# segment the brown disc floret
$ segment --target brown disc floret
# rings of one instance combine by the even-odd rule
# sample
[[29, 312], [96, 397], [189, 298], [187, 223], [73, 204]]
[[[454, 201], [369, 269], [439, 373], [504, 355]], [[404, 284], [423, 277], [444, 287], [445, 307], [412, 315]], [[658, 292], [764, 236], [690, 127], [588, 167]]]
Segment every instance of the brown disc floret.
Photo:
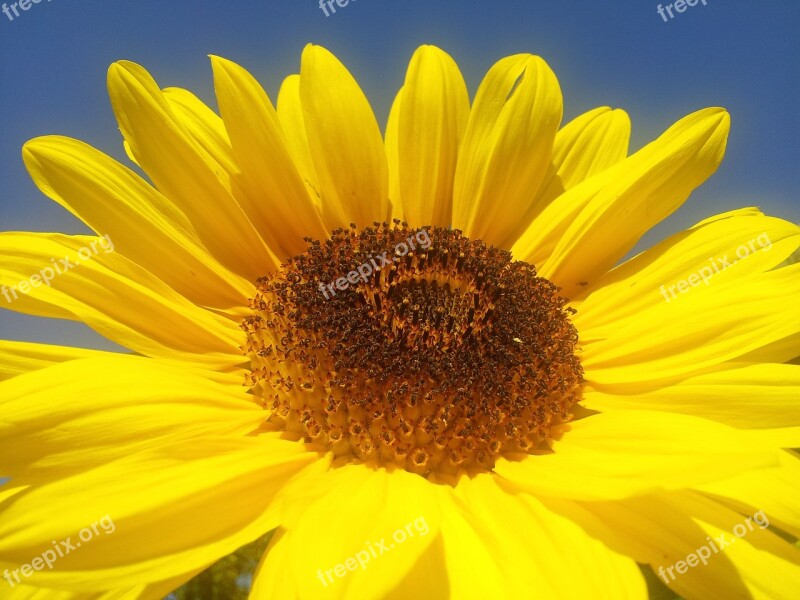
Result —
[[569, 409], [579, 397], [583, 371], [576, 355], [577, 334], [558, 288], [525, 262], [512, 262], [510, 253], [464, 237], [460, 231], [433, 227], [413, 231], [404, 222], [337, 230], [324, 242], [309, 240], [308, 251], [287, 261], [280, 270], [260, 279], [251, 314], [242, 325], [248, 335], [247, 353], [252, 363], [247, 383], [269, 412], [268, 426], [297, 434], [355, 462], [397, 466], [424, 475], [492, 468], [499, 455], [530, 452], [542, 443], [552, 425], [569, 418]]

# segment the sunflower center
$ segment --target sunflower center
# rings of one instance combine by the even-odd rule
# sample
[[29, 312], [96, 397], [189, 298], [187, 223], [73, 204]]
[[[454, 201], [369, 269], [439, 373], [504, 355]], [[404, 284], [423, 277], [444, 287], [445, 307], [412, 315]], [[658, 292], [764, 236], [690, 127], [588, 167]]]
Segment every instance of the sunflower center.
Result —
[[499, 455], [533, 451], [545, 439], [551, 426], [569, 418], [569, 409], [579, 397], [583, 371], [576, 355], [577, 333], [568, 317], [571, 311], [553, 283], [536, 275], [534, 265], [512, 261], [510, 253], [467, 238], [458, 231], [438, 228], [411, 229], [397, 221], [360, 229], [339, 229], [322, 243], [309, 239], [309, 249], [258, 281], [258, 291], [243, 326], [248, 335], [247, 354], [252, 361], [247, 383], [270, 413], [269, 426], [298, 435], [352, 461], [382, 465], [394, 465], [425, 476], [492, 468]]

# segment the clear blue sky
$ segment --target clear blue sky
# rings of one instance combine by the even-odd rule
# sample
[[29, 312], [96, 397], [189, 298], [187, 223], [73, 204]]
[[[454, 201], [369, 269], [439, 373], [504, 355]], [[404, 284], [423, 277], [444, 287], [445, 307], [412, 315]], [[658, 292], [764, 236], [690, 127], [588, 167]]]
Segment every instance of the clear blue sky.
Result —
[[[510, 0], [504, 1], [356, 0], [327, 18], [314, 0], [241, 1], [175, 0], [43, 0], [11, 21], [0, 12], [0, 230], [86, 232], [82, 225], [38, 192], [23, 169], [19, 148], [27, 139], [44, 134], [61, 134], [83, 139], [125, 161], [118, 129], [106, 98], [105, 77], [109, 63], [125, 58], [145, 64], [162, 86], [186, 86], [214, 105], [208, 54], [218, 54], [239, 62], [256, 74], [274, 98], [282, 77], [298, 70], [300, 51], [307, 42], [322, 44], [336, 53], [357, 77], [383, 123], [413, 48], [424, 43], [438, 44], [458, 60], [473, 94], [485, 70], [499, 57], [522, 51], [542, 55], [558, 75], [565, 98], [565, 121], [594, 106], [609, 105], [627, 110], [633, 121], [633, 149], [637, 149], [683, 115], [702, 106], [722, 105], [732, 113], [732, 130], [726, 159], [715, 177], [694, 194], [687, 205], [646, 237], [647, 245], [708, 215], [753, 203], [778, 216], [800, 222], [800, 122], [798, 118], [800, 58], [800, 1], [707, 0], [664, 23], [653, 0]], [[0, 312], [0, 338], [52, 342], [106, 348], [112, 347], [81, 325], [23, 317], [4, 310]]]

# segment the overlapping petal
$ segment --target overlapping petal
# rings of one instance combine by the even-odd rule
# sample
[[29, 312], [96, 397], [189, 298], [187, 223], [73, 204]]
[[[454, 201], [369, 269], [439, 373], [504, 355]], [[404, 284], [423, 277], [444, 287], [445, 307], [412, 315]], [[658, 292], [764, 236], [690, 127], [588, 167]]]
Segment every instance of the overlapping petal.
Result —
[[[526, 243], [519, 239], [527, 230], [529, 238], [536, 233], [529, 229], [530, 222], [560, 196], [577, 185], [623, 160], [627, 154], [630, 132], [630, 119], [623, 110], [601, 107], [578, 116], [559, 130], [555, 138], [548, 172], [526, 212], [508, 238], [517, 249]], [[536, 265], [542, 265], [554, 247], [539, 240], [524, 260]]]
[[522, 54], [501, 59], [491, 68], [479, 88], [472, 107], [460, 152], [455, 177], [453, 207], [453, 226], [463, 231], [467, 237], [483, 239], [487, 244], [510, 248], [514, 241], [511, 237], [529, 212], [537, 191], [547, 175], [554, 141], [562, 116], [562, 97], [557, 79], [546, 63], [537, 56]]
[[[610, 546], [624, 552], [642, 564], [649, 564], [665, 584], [685, 598], [736, 597], [770, 600], [791, 600], [800, 584], [800, 567], [798, 563], [798, 549], [769, 529], [762, 528], [752, 514], [740, 514], [691, 490], [612, 502], [583, 503], [583, 507], [603, 523], [602, 534]], [[591, 527], [591, 518], [572, 512], [573, 517]], [[701, 547], [707, 547], [705, 563], [696, 555]], [[687, 562], [689, 554], [696, 557]]]
[[267, 94], [253, 76], [240, 66], [228, 60], [213, 56], [212, 61], [215, 77], [215, 88], [225, 126], [231, 138], [233, 154], [241, 171], [239, 181], [248, 199], [245, 208], [256, 228], [276, 245], [276, 250], [283, 260], [302, 252], [307, 248], [303, 238], [325, 239], [326, 233], [322, 220], [307, 191], [290, 153], [276, 112]]
[[415, 53], [410, 62], [404, 85], [397, 100], [396, 118], [390, 118], [386, 136], [387, 154], [391, 165], [393, 156], [397, 156], [396, 168], [390, 168], [390, 187], [398, 190], [391, 197], [402, 202], [404, 219], [414, 226], [432, 225], [446, 227], [452, 222], [453, 185], [460, 145], [466, 128], [469, 114], [469, 100], [466, 85], [457, 66], [451, 57], [439, 49], [431, 46], [422, 46]]
[[[14, 484], [49, 481], [88, 470], [118, 459], [170, 442], [197, 437], [219, 435], [244, 436], [259, 429], [265, 418], [265, 412], [241, 388], [216, 382], [199, 369], [183, 368], [142, 357], [120, 355], [76, 359], [22, 375], [0, 383], [0, 405], [3, 417], [0, 427], [0, 477], [11, 477]], [[55, 389], [59, 402], [53, 402]]]
[[[359, 465], [349, 465], [321, 473], [296, 479], [282, 494], [281, 528], [272, 541], [254, 586], [254, 598], [266, 598], [268, 591], [282, 590], [283, 597], [314, 598], [380, 598], [392, 591], [437, 537], [442, 509], [435, 491], [425, 479], [404, 471], [371, 470]], [[348, 564], [344, 575], [335, 565]], [[336, 507], [336, 519], [331, 519], [331, 507]], [[355, 556], [361, 556], [364, 568], [357, 563]], [[405, 532], [405, 537], [394, 534], [398, 531]]]
[[[645, 381], [662, 381], [689, 376], [728, 361], [734, 361], [748, 353], [800, 331], [800, 313], [786, 298], [800, 296], [800, 264], [769, 271], [698, 286], [670, 302], [664, 301], [616, 323], [588, 330], [581, 359], [586, 372], [586, 379], [593, 387], [612, 392]], [[644, 322], [648, 324], [645, 336], [641, 335]]]
[[670, 490], [676, 490], [730, 477], [751, 469], [778, 465], [781, 453], [779, 449], [800, 444], [800, 428], [792, 427], [763, 430], [739, 430], [711, 421], [685, 415], [636, 410], [597, 414], [565, 425], [563, 435], [552, 443], [553, 453], [521, 457], [517, 460], [501, 458], [494, 468], [495, 472], [531, 494], [581, 500], [612, 500]]
[[228, 172], [194, 139], [176, 116], [156, 83], [146, 70], [134, 63], [123, 61], [111, 65], [108, 76], [108, 86], [112, 104], [121, 130], [137, 162], [146, 172], [160, 192], [169, 198], [189, 219], [203, 243], [221, 263], [233, 272], [252, 280], [274, 269], [279, 263], [264, 242], [233, 193]]
[[35, 343], [4, 340], [0, 340], [0, 382], [20, 375], [72, 360], [105, 357], [114, 354], [101, 351], [70, 347]]
[[0, 237], [0, 283], [14, 289], [14, 298], [8, 308], [30, 314], [83, 321], [106, 337], [142, 354], [224, 369], [244, 362], [239, 349], [245, 338], [236, 322], [195, 305], [159, 279], [120, 254], [113, 252], [106, 239], [89, 236], [70, 236], [58, 234], [2, 233]]
[[643, 410], [671, 412], [697, 416], [739, 428], [772, 428], [788, 426], [800, 426], [800, 413], [797, 409], [797, 402], [800, 397], [800, 365], [765, 363], [767, 364], [731, 362], [703, 371], [698, 374], [666, 383], [647, 382], [631, 385], [619, 385], [615, 391], [605, 391], [588, 386], [583, 391], [581, 403], [584, 407], [601, 412]]
[[569, 298], [585, 284], [594, 282], [622, 258], [646, 231], [676, 210], [686, 199], [690, 193], [715, 171], [723, 156], [730, 120], [728, 115], [723, 109], [709, 108], [692, 114], [677, 122], [658, 139], [626, 159], [569, 190], [551, 203], [530, 224], [527, 230], [511, 249], [518, 259], [527, 261], [541, 252], [540, 247], [548, 248], [544, 263], [537, 266], [541, 275], [557, 283]]
[[[64, 137], [48, 136], [29, 141], [23, 148], [23, 159], [34, 181], [42, 192], [63, 206], [88, 225], [99, 235], [107, 235], [117, 251], [145, 268], [197, 304], [224, 309], [239, 308], [253, 292], [252, 284], [236, 275], [217, 261], [203, 245], [192, 221], [177, 206], [124, 166], [84, 143]], [[189, 102], [185, 94], [181, 94], [182, 102]]]
[[[611, 549], [585, 532], [575, 522], [552, 511], [533, 496], [513, 493], [511, 488], [501, 487], [497, 477], [490, 474], [481, 474], [474, 478], [462, 478], [455, 490], [457, 505], [443, 518], [442, 531], [453, 598], [485, 597], [508, 598], [620, 598], [647, 599], [646, 585], [633, 559]], [[580, 577], [566, 577], [562, 566], [567, 562]]]
[[52, 539], [77, 541], [79, 532], [106, 517], [112, 524], [58, 560], [58, 568], [39, 572], [37, 579], [41, 586], [83, 591], [94, 591], [160, 581], [205, 567], [278, 525], [267, 509], [275, 495], [291, 477], [315, 460], [316, 455], [305, 450], [304, 445], [264, 435], [256, 437], [204, 436], [180, 440], [135, 453], [82, 472], [26, 489], [0, 504], [0, 569], [15, 568], [52, 547]]
[[303, 52], [300, 71], [299, 92], [309, 150], [319, 184], [324, 220], [328, 228], [346, 227], [350, 222], [364, 226], [385, 221], [389, 215], [387, 163], [381, 133], [369, 103], [353, 77], [335, 56], [320, 46], [308, 45]]
[[696, 487], [701, 491], [717, 501], [742, 514], [753, 514], [758, 511], [764, 511], [773, 526], [800, 539], [800, 507], [796, 501], [800, 496], [800, 459], [796, 452], [787, 451], [780, 456], [780, 466], [743, 473], [732, 478], [713, 482]]

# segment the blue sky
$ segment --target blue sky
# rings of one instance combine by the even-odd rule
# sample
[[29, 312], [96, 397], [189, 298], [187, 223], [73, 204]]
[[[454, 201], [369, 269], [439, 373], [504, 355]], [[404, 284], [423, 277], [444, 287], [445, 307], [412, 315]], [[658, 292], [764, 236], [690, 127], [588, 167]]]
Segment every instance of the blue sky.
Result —
[[[357, 77], [383, 123], [413, 48], [426, 42], [447, 50], [460, 64], [473, 94], [485, 70], [499, 57], [518, 52], [532, 52], [545, 58], [558, 75], [565, 98], [565, 121], [590, 108], [606, 104], [627, 110], [633, 121], [632, 150], [642, 146], [683, 115], [704, 106], [722, 105], [732, 113], [732, 128], [726, 159], [716, 176], [695, 193], [678, 213], [652, 231], [640, 245], [648, 245], [711, 214], [746, 205], [757, 205], [769, 213], [800, 222], [800, 169], [799, 69], [800, 65], [800, 4], [795, 0], [760, 2], [706, 0], [665, 22], [657, 11], [658, 2], [647, 0], [496, 1], [354, 0], [327, 18], [315, 0], [213, 2], [206, 0], [42, 0], [11, 20], [0, 12], [0, 230], [87, 232], [84, 226], [38, 192], [26, 174], [19, 153], [23, 142], [42, 134], [62, 134], [82, 139], [125, 161], [120, 136], [107, 100], [104, 77], [109, 63], [125, 58], [146, 65], [162, 86], [185, 86], [213, 105], [213, 89], [207, 54], [218, 54], [239, 62], [256, 74], [274, 99], [282, 77], [298, 70], [300, 52], [307, 42], [322, 44], [336, 53]], [[22, 316], [0, 310], [0, 338], [50, 342], [105, 348], [114, 347], [81, 325]]]

